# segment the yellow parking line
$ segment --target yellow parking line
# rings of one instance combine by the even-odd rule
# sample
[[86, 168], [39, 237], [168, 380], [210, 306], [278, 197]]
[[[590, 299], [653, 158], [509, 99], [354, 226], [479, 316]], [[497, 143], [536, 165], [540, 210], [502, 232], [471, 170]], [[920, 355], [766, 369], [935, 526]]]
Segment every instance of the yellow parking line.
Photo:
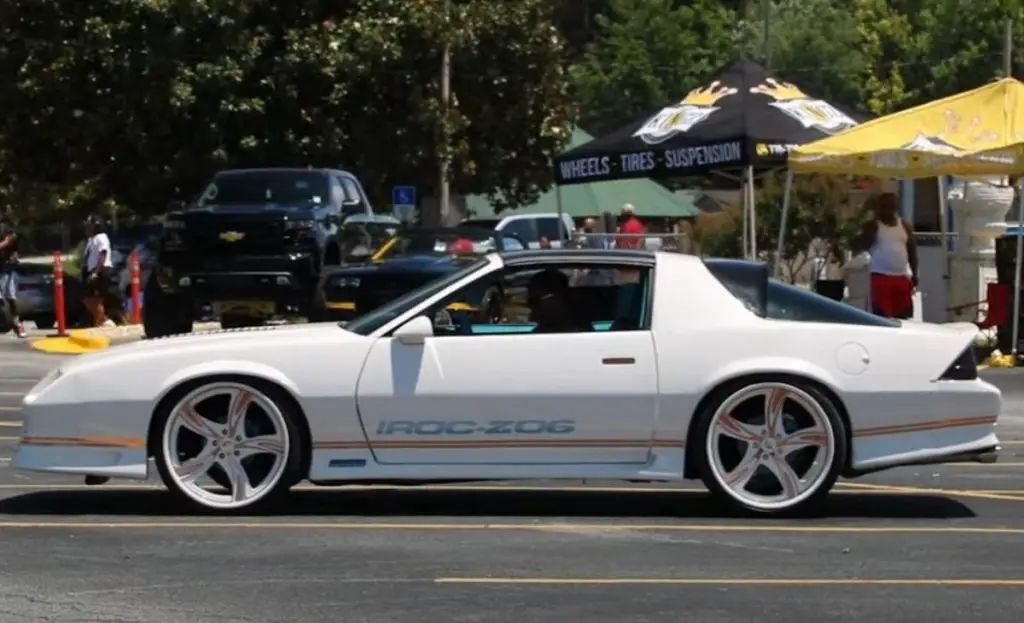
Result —
[[256, 522], [248, 521], [69, 521], [51, 520], [47, 521], [0, 521], [0, 529], [31, 528], [88, 529], [212, 529], [366, 531], [521, 531], [534, 532], [599, 530], [608, 532], [661, 531], [665, 532], [780, 533], [812, 534], [821, 533], [848, 534], [856, 533], [871, 534], [976, 534], [1024, 536], [1024, 528], [987, 527], [917, 526], [847, 526], [791, 525], [772, 523], [734, 524], [615, 524], [595, 523], [405, 523], [371, 522], [364, 523], [265, 521]]
[[888, 492], [893, 494], [936, 495], [1008, 501], [1024, 502], [1024, 492], [1016, 495], [1011, 494], [993, 493], [982, 490], [916, 487], [854, 483], [843, 483], [845, 487], [857, 490], [876, 492]]
[[988, 468], [1011, 467], [1024, 467], [1024, 462], [1018, 461], [998, 461], [994, 463], [971, 463], [967, 462], [959, 463], [953, 463], [941, 464], [946, 467], [962, 468]]
[[19, 421], [0, 421], [0, 428], [19, 428], [23, 426], [23, 422]]
[[0, 441], [16, 441], [20, 439], [20, 437], [16, 436], [0, 436]]
[[16, 392], [0, 391], [0, 397], [20, 397], [26, 394], [23, 392]]
[[17, 412], [22, 410], [21, 406], [16, 407], [12, 406], [0, 406], [0, 411], [7, 412]]
[[484, 577], [439, 577], [433, 581], [438, 584], [515, 585], [679, 585], [701, 586], [716, 585], [722, 586], [779, 587], [853, 586], [954, 586], [977, 587], [1017, 587], [1024, 586], [1024, 579], [892, 579], [840, 578], [833, 579], [811, 578], [791, 578], [787, 579], [769, 578], [532, 578], [512, 577], [506, 578]]
[[852, 490], [845, 491], [849, 493], [857, 492], [887, 494], [917, 493], [922, 494], [940, 494], [963, 493], [987, 495], [1016, 496], [1024, 496], [1024, 489], [953, 489], [896, 485], [889, 485], [840, 481], [836, 483], [836, 487], [847, 487]]

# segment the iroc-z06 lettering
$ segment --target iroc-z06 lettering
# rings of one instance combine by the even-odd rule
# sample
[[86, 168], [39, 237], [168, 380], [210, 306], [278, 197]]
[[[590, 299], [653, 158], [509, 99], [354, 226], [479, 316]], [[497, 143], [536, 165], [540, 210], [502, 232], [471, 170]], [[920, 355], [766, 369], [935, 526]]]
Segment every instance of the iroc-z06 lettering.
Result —
[[411, 421], [387, 420], [379, 423], [376, 429], [376, 435], [474, 435], [553, 435], [570, 434], [575, 431], [575, 420], [500, 420], [481, 422], [470, 420], [441, 421], [429, 420]]

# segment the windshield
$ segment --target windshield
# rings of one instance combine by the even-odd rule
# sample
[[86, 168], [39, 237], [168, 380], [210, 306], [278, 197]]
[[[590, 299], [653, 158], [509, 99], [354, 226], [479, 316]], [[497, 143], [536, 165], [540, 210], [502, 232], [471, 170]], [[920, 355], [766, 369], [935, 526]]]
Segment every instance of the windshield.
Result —
[[327, 177], [319, 172], [298, 170], [294, 171], [283, 171], [265, 170], [261, 171], [231, 172], [218, 175], [205, 189], [198, 202], [199, 207], [207, 207], [215, 205], [270, 204], [307, 207], [329, 202], [329, 190]]
[[491, 231], [471, 232], [454, 230], [434, 232], [428, 231], [415, 231], [401, 234], [386, 248], [378, 259], [393, 259], [398, 257], [415, 256], [480, 255], [498, 250]]
[[162, 231], [162, 225], [158, 223], [142, 225], [135, 225], [120, 229], [115, 233], [110, 236], [110, 243], [113, 248], [121, 250], [130, 250], [139, 245], [150, 245], [155, 243], [161, 235]]
[[483, 269], [490, 263], [486, 259], [480, 259], [459, 270], [440, 277], [391, 301], [385, 305], [343, 325], [346, 330], [364, 336], [369, 335], [394, 319], [404, 314], [435, 296], [448, 287], [468, 276]]

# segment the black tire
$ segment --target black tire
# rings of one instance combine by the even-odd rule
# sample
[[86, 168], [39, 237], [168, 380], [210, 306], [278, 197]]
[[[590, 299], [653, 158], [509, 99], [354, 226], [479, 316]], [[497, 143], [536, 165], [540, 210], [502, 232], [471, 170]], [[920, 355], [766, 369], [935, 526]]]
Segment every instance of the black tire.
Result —
[[[151, 423], [149, 435], [155, 463], [162, 481], [175, 502], [195, 512], [238, 515], [263, 513], [271, 509], [285, 497], [293, 486], [307, 477], [304, 471], [306, 463], [301, 432], [298, 424], [301, 414], [295, 409], [291, 400], [283, 391], [271, 384], [250, 379], [227, 376], [220, 376], [193, 380], [173, 390], [161, 403]], [[262, 393], [272, 400], [284, 417], [289, 439], [285, 468], [280, 478], [271, 491], [252, 503], [240, 508], [224, 510], [207, 506], [195, 500], [183, 491], [171, 474], [161, 440], [175, 404], [190, 392], [205, 385], [211, 385], [223, 382], [243, 385]], [[230, 489], [230, 484], [226, 479], [211, 472], [211, 479], [219, 486]]]
[[[838, 478], [846, 462], [848, 450], [848, 438], [846, 426], [834, 402], [814, 385], [806, 382], [768, 378], [760, 378], [755, 380], [744, 380], [729, 384], [719, 389], [714, 397], [701, 412], [696, 415], [693, 443], [690, 447], [695, 454], [694, 463], [702, 481], [717, 501], [730, 511], [744, 515], [792, 517], [818, 516], [824, 508], [824, 502]], [[749, 387], [766, 382], [785, 385], [807, 394], [824, 412], [832, 431], [833, 457], [825, 475], [814, 492], [793, 506], [776, 510], [769, 510], [746, 504], [729, 493], [716, 477], [707, 452], [707, 440], [714, 414], [729, 398]]]
[[50, 316], [40, 316], [33, 319], [33, 321], [37, 328], [41, 330], [49, 330], [53, 328], [56, 321], [54, 317]]
[[325, 289], [325, 280], [320, 278], [315, 286], [308, 319], [309, 323], [320, 322], [325, 322], [330, 320], [329, 309], [328, 310]]
[[220, 324], [222, 329], [235, 329], [264, 326], [265, 322], [264, 319], [237, 314], [225, 314], [220, 317]]
[[147, 339], [152, 339], [174, 335], [191, 333], [193, 324], [193, 311], [188, 301], [180, 295], [166, 293], [160, 288], [154, 272], [147, 281], [144, 290], [145, 304], [142, 311], [142, 317], [144, 333]]

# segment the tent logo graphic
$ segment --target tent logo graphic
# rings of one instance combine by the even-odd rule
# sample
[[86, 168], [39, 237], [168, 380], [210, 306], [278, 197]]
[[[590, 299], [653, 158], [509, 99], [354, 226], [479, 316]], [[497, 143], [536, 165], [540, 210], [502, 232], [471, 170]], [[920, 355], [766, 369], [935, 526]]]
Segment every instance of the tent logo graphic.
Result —
[[764, 95], [776, 100], [769, 104], [795, 120], [806, 128], [813, 128], [830, 135], [855, 126], [857, 122], [827, 102], [809, 97], [792, 83], [780, 82], [772, 78], [767, 78], [764, 83], [750, 89], [751, 93]]
[[944, 140], [939, 136], [928, 136], [919, 132], [911, 141], [903, 145], [898, 148], [904, 150], [925, 152], [933, 154], [955, 156], [961, 155], [966, 152], [955, 145]]
[[719, 81], [714, 81], [706, 88], [695, 88], [679, 103], [665, 108], [646, 121], [633, 135], [648, 144], [659, 144], [677, 135], [688, 131], [697, 124], [702, 122], [720, 108], [714, 105], [722, 98], [739, 92], [736, 88], [722, 86]]

